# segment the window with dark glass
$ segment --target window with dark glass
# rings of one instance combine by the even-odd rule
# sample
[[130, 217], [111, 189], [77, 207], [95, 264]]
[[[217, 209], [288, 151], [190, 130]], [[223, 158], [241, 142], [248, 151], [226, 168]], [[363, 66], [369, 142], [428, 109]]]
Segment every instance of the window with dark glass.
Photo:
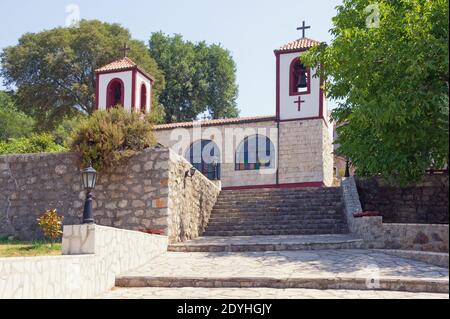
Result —
[[220, 152], [218, 147], [213, 141], [209, 140], [200, 140], [193, 143], [188, 150], [186, 157], [193, 166], [204, 175], [211, 180], [220, 180]]
[[274, 153], [275, 153], [273, 144], [269, 138], [265, 136], [261, 135], [255, 135], [253, 136], [247, 137], [241, 142], [237, 148], [236, 153], [235, 166], [235, 170], [257, 170], [267, 168], [274, 168]]

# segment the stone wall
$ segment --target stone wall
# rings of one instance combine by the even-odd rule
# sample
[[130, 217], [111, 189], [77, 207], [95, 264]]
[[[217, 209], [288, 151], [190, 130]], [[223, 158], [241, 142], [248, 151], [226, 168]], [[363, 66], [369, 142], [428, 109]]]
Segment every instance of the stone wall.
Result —
[[213, 183], [202, 175], [201, 173], [197, 172], [191, 177], [186, 177], [185, 174], [192, 165], [182, 157], [172, 152], [171, 151], [169, 165], [169, 189], [168, 206], [169, 212], [168, 221], [169, 227], [168, 234], [171, 242], [180, 242], [200, 236], [205, 230], [209, 220], [211, 212], [221, 190]]
[[62, 256], [34, 257], [0, 258], [0, 299], [43, 299], [92, 298], [111, 289], [114, 285], [116, 275], [140, 266], [154, 257], [167, 251], [168, 241], [167, 236], [150, 235], [139, 232], [123, 230], [95, 225], [64, 226], [63, 245], [63, 252], [68, 255]]
[[425, 251], [444, 252], [448, 253], [449, 249], [449, 226], [436, 224], [415, 224], [383, 223], [383, 216], [378, 216], [355, 218], [352, 214], [362, 212], [362, 210], [355, 181], [353, 177], [342, 179], [341, 187], [343, 196], [346, 217], [350, 232], [356, 236], [363, 239], [366, 248], [399, 249]]
[[426, 175], [421, 182], [413, 186], [405, 187], [398, 187], [390, 185], [379, 178], [375, 178], [367, 179], [357, 178], [356, 181], [361, 202], [363, 209], [367, 211], [379, 211], [383, 217], [384, 223], [406, 223], [445, 224], [449, 224], [449, 185], [448, 175]]
[[[279, 181], [281, 184], [300, 183], [311, 183], [324, 182], [327, 186], [331, 186], [333, 173], [332, 160], [332, 148], [327, 129], [323, 120], [318, 119], [316, 120], [295, 121], [283, 122], [280, 123], [279, 173]], [[329, 152], [329, 155], [325, 154]]]
[[[182, 189], [177, 185], [184, 180], [184, 169], [188, 170], [192, 166], [183, 159], [170, 159], [171, 150], [167, 148], [152, 148], [139, 153], [122, 165], [100, 172], [93, 196], [94, 217], [97, 224], [125, 229], [147, 231], [170, 235], [172, 239], [191, 238], [200, 234], [204, 224], [196, 220], [201, 217], [207, 221], [208, 213], [220, 190], [202, 175], [198, 173], [192, 180], [193, 184]], [[61, 153], [57, 154], [35, 154], [15, 156], [0, 156], [0, 236], [13, 235], [23, 239], [33, 239], [43, 237], [36, 221], [37, 217], [49, 208], [56, 208], [59, 214], [64, 215], [64, 224], [77, 224], [81, 222], [85, 193], [81, 186], [79, 155], [71, 153]], [[176, 205], [180, 204], [178, 197], [183, 198], [183, 226], [175, 226], [181, 219], [175, 218], [181, 214]], [[178, 170], [174, 169], [176, 160], [180, 162]], [[186, 227], [186, 220], [192, 217], [192, 221]], [[172, 185], [171, 195], [169, 195], [169, 184]], [[173, 203], [169, 209], [169, 196]], [[174, 231], [178, 227], [184, 227], [183, 230]], [[202, 225], [196, 228], [196, 222]], [[170, 213], [171, 208], [175, 213]], [[170, 182], [171, 177], [174, 181]]]

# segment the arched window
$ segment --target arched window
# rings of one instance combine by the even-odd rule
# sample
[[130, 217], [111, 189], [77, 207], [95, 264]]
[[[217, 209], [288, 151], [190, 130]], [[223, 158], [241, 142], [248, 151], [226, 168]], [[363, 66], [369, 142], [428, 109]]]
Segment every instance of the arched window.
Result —
[[123, 82], [121, 79], [115, 78], [109, 82], [107, 89], [107, 109], [109, 109], [118, 105], [124, 106], [124, 87]]
[[195, 142], [194, 142], [188, 150], [185, 156], [194, 167], [211, 180], [220, 180], [220, 152], [218, 147], [213, 141], [209, 140], [200, 140]]
[[247, 137], [240, 143], [236, 150], [235, 163], [235, 170], [256, 170], [268, 168], [274, 168], [275, 160], [275, 149], [273, 144], [269, 138], [265, 136], [261, 135], [252, 135], [254, 136]]
[[290, 89], [290, 96], [295, 95], [310, 94], [310, 69], [305, 67], [298, 57], [291, 62], [290, 69], [290, 81], [289, 85]]
[[146, 112], [147, 100], [147, 91], [146, 86], [143, 82], [141, 85], [140, 96], [140, 110], [143, 114], [144, 113]]

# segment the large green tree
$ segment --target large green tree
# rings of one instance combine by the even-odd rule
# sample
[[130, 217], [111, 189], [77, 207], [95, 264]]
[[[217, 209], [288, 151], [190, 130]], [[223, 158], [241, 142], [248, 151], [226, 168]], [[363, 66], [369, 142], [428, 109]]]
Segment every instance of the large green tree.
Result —
[[0, 91], [0, 141], [6, 141], [12, 138], [16, 138], [25, 137], [31, 134], [34, 128], [35, 122], [33, 119], [22, 112], [18, 110], [14, 103], [13, 93], [9, 92]]
[[448, 50], [449, 18], [448, 0], [379, 0], [375, 2], [367, 0], [344, 0], [342, 5], [337, 7], [337, 14], [333, 19], [332, 34], [334, 38], [330, 45], [320, 45], [307, 55], [307, 63], [316, 66], [322, 65], [329, 82], [326, 89], [329, 96], [341, 102], [333, 112], [333, 118], [341, 125], [338, 129], [338, 151], [349, 158], [360, 175], [381, 175], [393, 181], [404, 183], [418, 180], [425, 170], [432, 167], [440, 168], [448, 163], [449, 141], [448, 119], [449, 105], [449, 54]]
[[239, 112], [236, 106], [236, 101], [238, 90], [236, 83], [236, 66], [229, 52], [219, 45], [214, 44], [208, 45], [204, 42], [195, 43], [188, 41], [184, 41], [181, 35], [168, 36], [161, 32], [153, 33], [149, 42], [150, 53], [164, 73], [167, 85], [165, 89], [161, 94], [159, 100], [164, 107], [167, 122], [189, 121], [196, 119], [198, 115], [207, 112], [211, 118], [220, 118], [237, 117]]
[[78, 27], [61, 27], [37, 33], [27, 33], [20, 38], [17, 45], [5, 48], [0, 56], [2, 67], [1, 74], [5, 80], [5, 84], [17, 89], [17, 103], [25, 112], [30, 114], [37, 119], [39, 124], [38, 129], [45, 130], [53, 129], [62, 118], [74, 115], [80, 112], [90, 114], [94, 111], [95, 77], [94, 70], [122, 56], [119, 49], [127, 42], [131, 49], [129, 56], [144, 69], [155, 77], [156, 81], [154, 89], [154, 102], [158, 102], [158, 96], [165, 84], [163, 75], [156, 63], [150, 56], [145, 43], [132, 39], [129, 31], [118, 24], [110, 24], [94, 20], [90, 21], [82, 20]]

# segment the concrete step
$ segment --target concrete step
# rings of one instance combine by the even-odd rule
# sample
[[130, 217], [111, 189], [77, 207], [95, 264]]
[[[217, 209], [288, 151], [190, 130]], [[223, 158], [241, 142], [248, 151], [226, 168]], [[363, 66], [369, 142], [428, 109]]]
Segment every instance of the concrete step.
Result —
[[318, 224], [335, 223], [345, 223], [339, 218], [330, 218], [326, 217], [314, 219], [297, 217], [295, 218], [279, 218], [275, 217], [265, 218], [260, 218], [256, 221], [251, 218], [228, 218], [220, 218], [210, 219], [208, 227], [217, 226], [225, 226], [229, 225], [240, 226], [264, 225], [270, 226], [275, 224], [278, 225], [283, 225], [287, 224], [299, 226], [311, 224], [312, 225]]
[[[197, 287], [220, 288], [228, 287], [245, 288], [289, 288], [387, 290], [421, 292], [430, 292], [449, 293], [448, 269], [410, 260], [362, 249], [349, 250], [345, 249], [334, 250], [250, 252], [201, 252], [197, 253], [171, 252], [152, 258], [149, 262], [138, 268], [116, 277], [116, 286], [121, 287]], [[376, 265], [375, 269], [370, 265]]]
[[231, 231], [227, 230], [221, 231], [210, 231], [206, 230], [203, 236], [256, 236], [263, 235], [261, 236], [276, 235], [274, 236], [283, 235], [310, 235], [333, 234], [340, 234], [347, 233], [348, 229], [344, 228], [340, 228], [332, 229], [328, 228], [324, 229], [319, 229], [303, 228], [301, 229], [295, 229], [273, 230], [247, 230]]
[[346, 225], [342, 222], [310, 224], [312, 223], [294, 224], [288, 224], [290, 223], [282, 224], [278, 223], [270, 225], [264, 224], [259, 224], [259, 222], [252, 225], [236, 225], [232, 224], [212, 225], [208, 225], [207, 232], [224, 231], [257, 231], [262, 230], [273, 231], [280, 230], [278, 231], [289, 230], [297, 230], [308, 229], [321, 230], [325, 231], [328, 229], [343, 229]]
[[342, 211], [334, 207], [314, 208], [292, 207], [270, 207], [256, 207], [234, 208], [220, 208], [214, 207], [211, 214], [235, 214], [254, 213], [261, 214], [280, 213], [289, 214], [287, 213], [300, 214], [308, 214], [312, 215], [327, 214], [331, 214]]
[[202, 237], [182, 243], [172, 244], [169, 247], [169, 251], [176, 252], [250, 252], [273, 251], [291, 251], [308, 250], [339, 249], [354, 249], [361, 248], [363, 243], [362, 239], [355, 238], [347, 234], [339, 235], [333, 235], [327, 234], [325, 235], [301, 236], [252, 236], [248, 237], [244, 236], [228, 237]]

